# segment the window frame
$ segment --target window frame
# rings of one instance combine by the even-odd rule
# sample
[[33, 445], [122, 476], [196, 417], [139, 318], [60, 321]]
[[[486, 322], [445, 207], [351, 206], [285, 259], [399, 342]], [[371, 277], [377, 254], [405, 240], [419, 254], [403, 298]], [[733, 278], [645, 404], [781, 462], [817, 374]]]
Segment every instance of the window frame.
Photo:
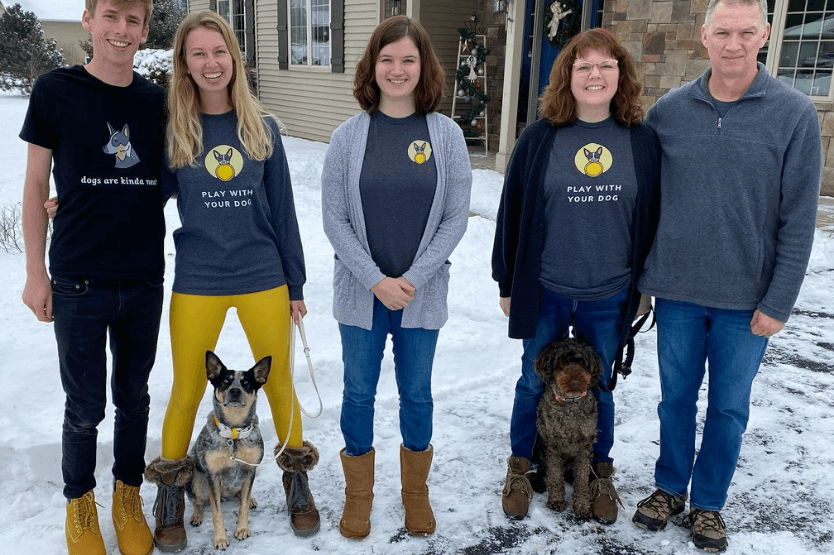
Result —
[[293, 69], [330, 72], [332, 71], [334, 43], [332, 33], [332, 24], [334, 17], [333, 0], [327, 0], [327, 8], [329, 21], [327, 25], [328, 33], [328, 54], [325, 59], [327, 63], [321, 64], [313, 64], [313, 49], [313, 0], [301, 0], [304, 4], [306, 11], [305, 23], [306, 25], [305, 29], [307, 41], [307, 63], [294, 63], [292, 56], [292, 0], [282, 0], [286, 2], [288, 18], [287, 25], [287, 35], [289, 59], [289, 67]]
[[[781, 56], [784, 43], [784, 37], [785, 27], [790, 0], [774, 0], [773, 14], [772, 16], [770, 34], [767, 45], [768, 49], [765, 65], [768, 72], [773, 77], [778, 79], [779, 60]], [[832, 68], [832, 78], [830, 87], [827, 95], [816, 95], [804, 93], [814, 102], [830, 102], [834, 101], [834, 68]], [[821, 66], [815, 65], [809, 69], [816, 69]], [[807, 13], [807, 1], [806, 6], [804, 13]], [[818, 40], [821, 42], [822, 38]]]
[[[245, 63], [253, 69], [256, 65], [256, 58], [255, 54], [256, 50], [254, 15], [255, 7], [254, 0], [238, 0], [243, 8], [242, 20], [243, 22], [243, 28], [239, 30], [235, 28], [234, 15], [231, 8], [236, 0], [210, 0], [209, 9], [224, 18], [230, 25], [238, 40], [242, 56]], [[223, 3], [227, 5], [227, 15], [223, 16], [220, 12], [220, 4]], [[244, 40], [241, 42], [238, 32], [243, 34]]]

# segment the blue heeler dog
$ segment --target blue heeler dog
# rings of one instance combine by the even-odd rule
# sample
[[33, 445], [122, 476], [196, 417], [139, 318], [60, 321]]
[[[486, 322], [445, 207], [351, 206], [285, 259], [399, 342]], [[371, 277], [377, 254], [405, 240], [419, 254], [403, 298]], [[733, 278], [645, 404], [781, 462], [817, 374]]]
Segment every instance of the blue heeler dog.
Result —
[[130, 142], [130, 134], [128, 125], [126, 123], [121, 131], [114, 130], [108, 121], [107, 125], [110, 135], [109, 140], [103, 148], [103, 153], [116, 155], [116, 162], [115, 167], [120, 168], [128, 168], [134, 165], [140, 161]]
[[190, 523], [196, 526], [203, 522], [205, 503], [210, 504], [212, 511], [215, 547], [221, 549], [228, 547], [229, 540], [224, 526], [220, 500], [237, 496], [240, 500], [237, 524], [234, 535], [239, 541], [251, 536], [249, 525], [249, 509], [257, 506], [255, 499], [251, 497], [252, 487], [257, 467], [264, 455], [264, 446], [255, 410], [258, 390], [266, 383], [271, 367], [271, 356], [259, 360], [248, 372], [228, 370], [213, 352], [206, 351], [206, 374], [214, 389], [213, 401], [214, 411], [209, 413], [207, 422], [194, 443], [190, 455], [194, 462], [193, 482], [185, 488], [193, 504], [193, 513]]

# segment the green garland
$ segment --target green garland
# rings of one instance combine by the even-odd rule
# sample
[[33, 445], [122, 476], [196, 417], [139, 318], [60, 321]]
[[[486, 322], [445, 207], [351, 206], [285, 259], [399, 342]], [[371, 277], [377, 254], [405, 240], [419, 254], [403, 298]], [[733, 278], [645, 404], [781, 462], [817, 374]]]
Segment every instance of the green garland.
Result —
[[[469, 78], [470, 66], [464, 62], [461, 66], [457, 67], [455, 74], [458, 87], [454, 92], [456, 96], [459, 90], [464, 90], [466, 95], [456, 97], [463, 103], [465, 96], [471, 97], [472, 106], [470, 110], [456, 117], [457, 121], [464, 129], [464, 135], [468, 137], [480, 135], [471, 122], [482, 115], [485, 111], [491, 99], [482, 88], [478, 90]], [[489, 51], [481, 44], [476, 43], [476, 32], [465, 28], [459, 28], [458, 31], [461, 38], [461, 44], [465, 44], [471, 56], [475, 57], [477, 61], [476, 68], [485, 64]], [[470, 53], [474, 50], [474, 54]]]
[[[554, 48], [561, 49], [577, 34], [581, 31], [581, 17], [582, 9], [575, 0], [554, 0], [545, 8], [544, 27], [544, 36], [547, 37], [550, 43]], [[549, 25], [553, 18], [553, 13], [550, 6], [555, 2], [559, 2], [562, 6], [563, 11], [572, 11], [566, 17], [562, 19], [558, 31], [552, 40], [549, 39]]]

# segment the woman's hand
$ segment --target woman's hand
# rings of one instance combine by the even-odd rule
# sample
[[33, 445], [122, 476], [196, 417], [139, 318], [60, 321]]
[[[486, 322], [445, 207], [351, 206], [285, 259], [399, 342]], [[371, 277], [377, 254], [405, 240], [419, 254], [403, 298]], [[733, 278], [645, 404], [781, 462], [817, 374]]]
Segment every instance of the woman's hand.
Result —
[[500, 297], [499, 300], [499, 305], [503, 312], [505, 316], [509, 317], [511, 298], [509, 297]]
[[293, 301], [290, 301], [290, 305], [291, 315], [293, 321], [296, 325], [300, 325], [300, 320], [306, 315], [307, 311], [306, 306], [303, 300], [297, 300]]
[[51, 197], [43, 204], [49, 218], [53, 220], [57, 212], [58, 206], [58, 202], [57, 197]]
[[390, 310], [400, 310], [404, 308], [413, 300], [416, 289], [408, 280], [402, 277], [396, 278], [386, 277], [371, 288], [371, 290], [378, 299]]

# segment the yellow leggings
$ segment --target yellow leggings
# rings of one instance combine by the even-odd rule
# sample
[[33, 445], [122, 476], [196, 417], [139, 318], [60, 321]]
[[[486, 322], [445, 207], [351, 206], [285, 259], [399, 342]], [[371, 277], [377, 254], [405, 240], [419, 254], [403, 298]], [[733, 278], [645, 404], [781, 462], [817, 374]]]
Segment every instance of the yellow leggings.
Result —
[[[302, 423], [298, 403], [293, 391], [289, 361], [290, 307], [287, 285], [273, 289], [256, 293], [225, 296], [207, 296], [172, 293], [170, 312], [170, 328], [174, 376], [171, 395], [163, 424], [162, 443], [162, 457], [172, 460], [184, 458], [192, 435], [196, 414], [207, 385], [205, 362], [205, 350], [214, 350], [228, 310], [235, 306], [255, 360], [272, 355], [271, 370], [263, 389], [268, 399], [279, 442], [287, 441], [287, 447], [302, 447]], [[287, 439], [290, 417], [290, 405], [294, 412], [291, 435]]]

